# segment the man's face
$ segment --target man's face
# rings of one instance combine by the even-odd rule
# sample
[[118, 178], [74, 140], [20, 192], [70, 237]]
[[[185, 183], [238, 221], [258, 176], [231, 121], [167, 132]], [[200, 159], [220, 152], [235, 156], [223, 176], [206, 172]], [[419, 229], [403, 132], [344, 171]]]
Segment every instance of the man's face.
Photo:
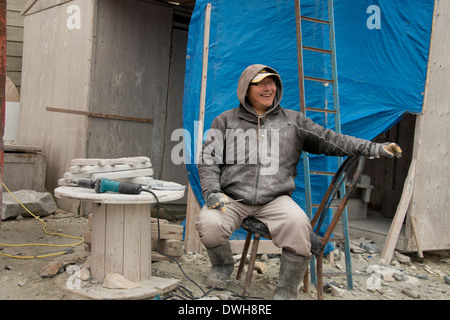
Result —
[[275, 80], [271, 77], [267, 77], [256, 84], [250, 84], [247, 94], [250, 103], [253, 108], [258, 114], [262, 114], [266, 112], [268, 108], [272, 106], [276, 93], [277, 88]]

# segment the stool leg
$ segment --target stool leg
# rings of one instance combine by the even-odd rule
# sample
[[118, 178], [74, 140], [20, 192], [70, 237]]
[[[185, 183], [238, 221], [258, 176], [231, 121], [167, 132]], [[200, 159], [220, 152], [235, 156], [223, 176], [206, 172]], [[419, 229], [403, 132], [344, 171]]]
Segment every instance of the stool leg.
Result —
[[245, 284], [244, 288], [247, 293], [249, 292], [251, 279], [258, 249], [260, 239], [260, 235], [256, 233], [255, 233], [251, 252], [250, 259], [247, 272]]
[[237, 273], [236, 278], [238, 280], [240, 280], [245, 262], [252, 235], [252, 233], [248, 231], [242, 253], [240, 262]]
[[322, 268], [323, 256], [323, 252], [320, 252], [320, 253], [317, 258], [317, 299], [319, 300], [323, 300], [323, 272]]

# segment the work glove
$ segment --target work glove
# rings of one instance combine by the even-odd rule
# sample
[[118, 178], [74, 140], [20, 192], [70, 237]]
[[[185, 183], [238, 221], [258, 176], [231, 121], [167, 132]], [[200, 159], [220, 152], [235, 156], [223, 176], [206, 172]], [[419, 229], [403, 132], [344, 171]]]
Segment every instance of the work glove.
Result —
[[379, 149], [379, 155], [382, 156], [386, 157], [393, 158], [394, 156], [399, 159], [402, 155], [402, 151], [399, 145], [395, 143], [388, 142], [383, 144], [382, 144]]
[[229, 199], [225, 194], [221, 193], [212, 193], [207, 197], [206, 202], [206, 206], [210, 209], [218, 209], [220, 208], [224, 213], [226, 210], [226, 204], [229, 203]]

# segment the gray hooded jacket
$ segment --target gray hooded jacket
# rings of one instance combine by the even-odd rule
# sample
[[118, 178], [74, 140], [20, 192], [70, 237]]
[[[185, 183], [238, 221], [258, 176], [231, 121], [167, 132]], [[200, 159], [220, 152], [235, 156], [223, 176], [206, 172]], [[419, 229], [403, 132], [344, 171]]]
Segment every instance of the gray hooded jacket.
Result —
[[323, 154], [333, 156], [339, 156], [363, 154], [369, 157], [379, 157], [378, 151], [381, 144], [336, 133], [315, 123], [300, 112], [282, 108], [280, 104], [283, 90], [281, 79], [277, 79], [277, 90], [273, 105], [267, 111], [264, 115], [258, 116], [253, 110], [246, 97], [250, 82], [263, 68], [272, 73], [279, 74], [274, 69], [263, 65], [251, 65], [242, 74], [238, 82], [237, 95], [240, 102], [239, 107], [224, 112], [214, 119], [203, 147], [202, 154], [202, 161], [198, 165], [199, 173], [203, 196], [205, 200], [212, 192], [222, 192], [233, 199], [243, 199], [243, 203], [249, 205], [263, 205], [282, 195], [291, 195], [295, 189], [296, 168], [303, 151], [315, 154]]

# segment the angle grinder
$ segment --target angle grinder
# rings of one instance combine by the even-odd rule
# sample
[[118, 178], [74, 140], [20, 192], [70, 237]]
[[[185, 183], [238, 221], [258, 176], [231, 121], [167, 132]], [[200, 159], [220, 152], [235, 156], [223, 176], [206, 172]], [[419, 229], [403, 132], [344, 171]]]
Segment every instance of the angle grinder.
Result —
[[103, 193], [108, 191], [121, 193], [122, 194], [139, 194], [144, 191], [141, 185], [139, 184], [124, 182], [115, 181], [104, 178], [99, 178], [94, 180], [86, 179], [78, 179], [76, 182], [77, 186], [80, 187], [94, 189], [98, 193]]

